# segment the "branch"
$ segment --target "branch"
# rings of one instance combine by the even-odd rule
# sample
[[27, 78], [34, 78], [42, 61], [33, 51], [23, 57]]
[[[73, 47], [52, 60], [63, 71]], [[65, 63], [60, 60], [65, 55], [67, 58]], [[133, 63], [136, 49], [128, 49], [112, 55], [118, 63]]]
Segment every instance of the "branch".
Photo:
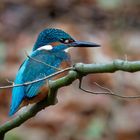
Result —
[[[135, 72], [140, 71], [140, 61], [131, 61], [133, 62], [128, 61], [118, 60], [113, 60], [115, 61], [105, 64], [88, 64], [78, 63], [71, 67], [67, 69], [70, 70], [67, 76], [64, 77], [54, 81], [49, 82], [50, 91], [48, 97], [43, 100], [40, 102], [34, 105], [28, 110], [22, 114], [16, 117], [11, 120], [0, 126], [0, 136], [4, 135], [6, 132], [14, 128], [19, 126], [26, 121], [34, 116], [40, 111], [46, 107], [52, 105], [54, 105], [56, 97], [57, 91], [61, 87], [70, 85], [74, 80], [79, 79], [89, 74], [102, 73], [112, 73], [120, 70], [122, 71], [131, 72]], [[11, 88], [16, 86], [20, 86], [27, 85], [37, 82], [47, 79], [63, 72], [64, 71], [68, 70], [66, 69], [59, 71], [49, 76], [44, 77], [44, 78], [29, 82], [16, 85], [4, 86], [6, 87], [0, 87], [1, 89], [6, 88]]]
[[[35, 83], [45, 80], [46, 80], [53, 77], [62, 73], [73, 69], [73, 67], [70, 67], [66, 68], [57, 72], [54, 73], [48, 76], [46, 76], [42, 78], [35, 80], [23, 83], [19, 84], [14, 84], [14, 82], [12, 82], [12, 85], [4, 86], [0, 87], [0, 89], [4, 89], [16, 87], [23, 86], [25, 86]], [[8, 80], [8, 82], [9, 82], [9, 81]]]
[[87, 90], [82, 87], [82, 79], [78, 79], [80, 80], [79, 85], [79, 89], [87, 93], [94, 94], [99, 94], [97, 95], [101, 94], [115, 96], [121, 98], [128, 99], [132, 99], [130, 98], [135, 99], [136, 99], [140, 98], [140, 95], [134, 96], [125, 96], [114, 93], [112, 90], [106, 87], [104, 87], [95, 82], [93, 83], [101, 89], [103, 89], [103, 91], [101, 92]]
[[[99, 73], [112, 73], [120, 70], [128, 72], [135, 72], [140, 71], [140, 61], [127, 61], [121, 60], [117, 59], [119, 60], [113, 60], [115, 61], [105, 64], [88, 64], [78, 63], [73, 66], [74, 67], [69, 67], [67, 68], [54, 73], [48, 76], [46, 76], [42, 78], [32, 81], [27, 82], [25, 83], [17, 84], [6, 86], [4, 86], [0, 87], [0, 89], [4, 89], [16, 87], [23, 86], [25, 86], [42, 81], [50, 78], [60, 74], [66, 71], [67, 71], [71, 70], [76, 71], [80, 74], [83, 76], [81, 77], [88, 75], [88, 74]], [[39, 61], [35, 59], [34, 59], [34, 61]], [[40, 60], [39, 64], [40, 63], [42, 63]], [[32, 57], [29, 58], [33, 59]], [[45, 63], [43, 63], [43, 64], [47, 64]]]

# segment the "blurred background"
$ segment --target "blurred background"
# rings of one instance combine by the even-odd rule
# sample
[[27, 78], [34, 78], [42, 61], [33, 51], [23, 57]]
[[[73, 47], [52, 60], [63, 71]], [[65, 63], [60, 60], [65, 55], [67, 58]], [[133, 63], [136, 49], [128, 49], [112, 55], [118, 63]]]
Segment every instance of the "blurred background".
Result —
[[[115, 59], [126, 59], [134, 61], [140, 59], [140, 0], [57, 0], [53, 1], [51, 0], [0, 0], [0, 86], [8, 85], [9, 84], [6, 80], [8, 79], [13, 81], [19, 66], [26, 57], [25, 50], [30, 53], [39, 32], [48, 27], [59, 28], [69, 33], [78, 40], [93, 41], [102, 45], [102, 48], [87, 48], [71, 49], [70, 53], [72, 57], [73, 63], [81, 62], [86, 63], [103, 63], [111, 61]], [[7, 133], [6, 140], [70, 140], [140, 140], [140, 99], [132, 99], [126, 100], [104, 95], [93, 95], [83, 92], [78, 89], [78, 81], [75, 81], [72, 85], [60, 89], [58, 93], [58, 103], [43, 110], [34, 117], [19, 127]], [[139, 72], [133, 74], [124, 72], [118, 72], [111, 74], [95, 74], [89, 75], [84, 78], [83, 85], [84, 88], [94, 91], [102, 91], [98, 87], [94, 85], [94, 82], [109, 88], [117, 94], [126, 95], [138, 95], [140, 90], [139, 86], [140, 80], [140, 76]], [[11, 93], [11, 89], [0, 90], [0, 125], [11, 119], [8, 115]]]

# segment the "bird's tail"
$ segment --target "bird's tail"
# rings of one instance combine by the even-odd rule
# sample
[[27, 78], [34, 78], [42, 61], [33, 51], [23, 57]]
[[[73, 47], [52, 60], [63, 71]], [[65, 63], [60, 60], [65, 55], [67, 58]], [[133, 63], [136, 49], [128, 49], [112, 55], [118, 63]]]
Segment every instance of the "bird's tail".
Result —
[[12, 116], [18, 109], [24, 97], [24, 86], [19, 86], [21, 87], [14, 87], [12, 91], [12, 98], [10, 108], [9, 116]]

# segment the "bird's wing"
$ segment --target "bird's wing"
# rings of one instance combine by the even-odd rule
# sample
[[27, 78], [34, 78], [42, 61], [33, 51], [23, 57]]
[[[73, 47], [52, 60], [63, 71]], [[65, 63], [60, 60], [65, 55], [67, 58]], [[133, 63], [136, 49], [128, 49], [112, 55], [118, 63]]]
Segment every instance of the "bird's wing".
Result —
[[[40, 79], [51, 74], [55, 72], [56, 70], [46, 65], [35, 61], [31, 59], [30, 59], [29, 63], [28, 63], [26, 72], [24, 74], [25, 76], [23, 77], [23, 81], [27, 82], [36, 80]], [[46, 81], [44, 80], [45, 81], [40, 81], [36, 83], [31, 84], [25, 87], [25, 96], [29, 98], [31, 98], [35, 96], [39, 93], [40, 87], [44, 85]], [[38, 55], [34, 55], [31, 57], [37, 60], [44, 62], [50, 65], [53, 65], [54, 66], [56, 62], [55, 60], [55, 56], [42, 52], [42, 53]], [[57, 67], [58, 67], [61, 60], [57, 60], [58, 62], [56, 66]]]
[[[59, 53], [58, 56], [56, 54], [48, 53], [45, 51], [36, 51], [31, 57], [35, 59], [43, 62], [47, 64], [47, 65], [37, 62], [30, 58], [30, 60], [26, 68], [23, 79], [24, 82], [37, 80], [49, 75], [57, 71], [55, 70], [57, 69], [50, 67], [51, 66], [58, 68], [64, 60], [68, 60], [70, 59], [68, 55], [64, 52]], [[31, 98], [35, 96], [39, 93], [40, 87], [46, 83], [46, 80], [42, 81], [40, 81], [36, 83], [31, 84], [25, 87], [25, 89], [26, 97]], [[50, 66], [48, 66], [49, 64]]]
[[[17, 110], [22, 101], [22, 100], [24, 97], [24, 86], [20, 86], [18, 87], [14, 87], [12, 91], [12, 98], [11, 102], [9, 115], [12, 116]], [[18, 73], [14, 82], [14, 84], [21, 84], [22, 82], [22, 76], [24, 75], [22, 75], [25, 69], [26, 65], [27, 62], [25, 60], [24, 63], [23, 63], [21, 68], [19, 69]]]

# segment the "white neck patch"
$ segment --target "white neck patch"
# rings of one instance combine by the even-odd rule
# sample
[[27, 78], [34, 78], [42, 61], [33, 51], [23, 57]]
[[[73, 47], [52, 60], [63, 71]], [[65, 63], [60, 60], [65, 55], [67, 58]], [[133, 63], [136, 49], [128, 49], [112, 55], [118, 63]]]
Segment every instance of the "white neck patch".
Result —
[[52, 50], [54, 48], [50, 45], [45, 45], [41, 47], [36, 50]]

